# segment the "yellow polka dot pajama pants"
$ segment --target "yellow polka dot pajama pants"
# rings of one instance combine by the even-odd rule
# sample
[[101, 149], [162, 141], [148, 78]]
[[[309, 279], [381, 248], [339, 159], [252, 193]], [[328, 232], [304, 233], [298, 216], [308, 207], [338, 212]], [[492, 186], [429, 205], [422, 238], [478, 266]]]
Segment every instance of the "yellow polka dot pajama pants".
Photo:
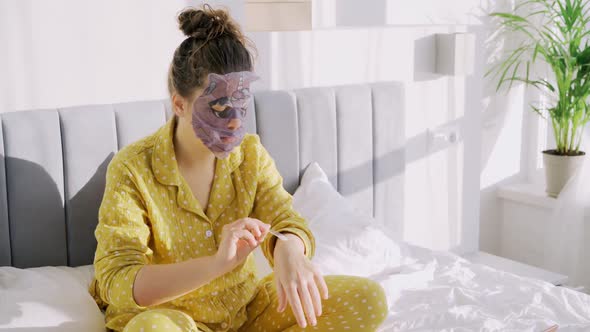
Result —
[[[274, 286], [265, 285], [271, 302], [258, 317], [248, 317], [248, 321], [240, 328], [238, 332], [273, 332], [284, 331], [288, 332], [301, 331], [352, 331], [356, 332], [375, 331], [385, 318], [387, 311], [387, 303], [383, 290], [380, 285], [368, 279], [349, 276], [325, 276], [329, 291], [329, 299], [322, 301], [322, 315], [318, 317], [316, 326], [308, 325], [306, 329], [299, 328], [289, 306], [283, 313], [277, 312], [278, 300]], [[189, 332], [200, 331], [190, 316], [182, 311], [169, 309], [154, 309], [143, 312], [132, 319], [125, 328], [123, 332], [141, 332], [156, 331]], [[263, 297], [256, 296], [249, 306], [257, 304]], [[265, 278], [262, 283], [273, 283], [273, 279]]]
[[179, 310], [167, 309], [152, 309], [139, 314], [129, 321], [125, 327], [124, 332], [130, 331], [135, 332], [161, 331], [174, 332], [196, 331], [200, 331], [195, 324], [191, 316]]

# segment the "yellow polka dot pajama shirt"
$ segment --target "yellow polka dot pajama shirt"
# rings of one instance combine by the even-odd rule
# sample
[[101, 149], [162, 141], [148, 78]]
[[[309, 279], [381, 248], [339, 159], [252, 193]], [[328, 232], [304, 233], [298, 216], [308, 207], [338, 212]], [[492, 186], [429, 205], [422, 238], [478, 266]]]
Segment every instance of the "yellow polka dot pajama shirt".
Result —
[[[185, 295], [165, 303], [148, 307], [138, 306], [133, 297], [133, 284], [137, 273], [145, 264], [166, 264], [216, 254], [223, 225], [245, 217], [256, 218], [271, 225], [274, 231], [293, 233], [303, 240], [307, 257], [312, 258], [315, 246], [314, 239], [304, 220], [292, 207], [292, 197], [283, 189], [281, 176], [276, 169], [274, 162], [255, 135], [246, 135], [242, 144], [233, 150], [226, 159], [216, 159], [215, 174], [208, 204], [205, 210], [193, 195], [188, 185], [179, 172], [174, 153], [173, 136], [176, 120], [173, 118], [155, 133], [123, 149], [115, 155], [108, 168], [105, 192], [99, 213], [99, 222], [95, 232], [97, 247], [94, 260], [95, 278], [90, 286], [90, 291], [101, 308], [105, 309], [106, 328], [116, 331], [301, 331], [289, 307], [282, 313], [277, 313], [278, 302], [272, 274], [257, 281], [255, 264], [252, 255], [236, 269]], [[387, 305], [383, 291], [379, 285], [367, 279], [345, 276], [326, 276], [330, 297], [322, 302], [323, 312], [315, 326], [309, 326], [304, 330], [331, 331], [374, 331], [386, 316]], [[260, 246], [272, 266], [275, 237], [268, 236]]]

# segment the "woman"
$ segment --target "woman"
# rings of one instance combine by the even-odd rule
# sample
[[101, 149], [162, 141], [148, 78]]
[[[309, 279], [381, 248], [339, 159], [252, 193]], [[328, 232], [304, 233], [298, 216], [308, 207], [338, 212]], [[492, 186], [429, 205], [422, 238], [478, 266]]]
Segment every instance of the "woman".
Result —
[[[385, 317], [386, 301], [380, 286], [366, 279], [342, 276], [322, 277], [310, 260], [314, 250], [314, 239], [301, 216], [292, 209], [291, 196], [282, 188], [282, 180], [273, 162], [256, 135], [245, 135], [243, 121], [250, 98], [249, 84], [258, 78], [252, 72], [252, 60], [242, 33], [226, 12], [206, 5], [201, 10], [186, 9], [179, 16], [180, 29], [188, 36], [175, 51], [169, 74], [168, 83], [175, 116], [154, 134], [121, 150], [109, 165], [105, 192], [95, 233], [98, 242], [94, 263], [96, 276], [90, 289], [98, 303], [106, 309], [106, 327], [116, 331], [291, 331], [306, 328], [323, 331], [373, 331]], [[263, 251], [275, 272], [258, 282], [255, 277], [255, 267], [251, 253], [259, 245]], [[268, 232], [272, 229], [283, 234], [279, 240]]]

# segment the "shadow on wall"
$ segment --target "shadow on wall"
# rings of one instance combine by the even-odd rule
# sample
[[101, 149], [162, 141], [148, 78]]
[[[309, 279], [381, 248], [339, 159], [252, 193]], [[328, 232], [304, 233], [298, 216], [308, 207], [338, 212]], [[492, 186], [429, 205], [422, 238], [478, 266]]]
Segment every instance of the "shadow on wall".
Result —
[[[370, 160], [353, 168], [340, 171], [338, 176], [341, 178], [367, 179], [366, 174], [373, 174], [373, 182], [356, 181], [345, 188], [339, 190], [340, 193], [345, 196], [351, 195], [362, 191], [373, 186], [375, 184], [381, 183], [403, 173], [405, 166], [406, 153], [405, 148], [400, 148], [389, 152], [376, 160]], [[388, 165], [387, 168], [380, 169], [379, 171], [375, 170], [375, 164]]]
[[437, 79], [444, 76], [436, 73], [436, 35], [432, 34], [415, 40], [414, 43], [414, 81], [427, 81]]
[[[465, 143], [460, 135], [459, 140], [453, 144], [432, 144], [431, 135], [427, 130], [407, 139], [403, 147], [393, 150], [382, 156], [371, 161], [367, 161], [353, 168], [340, 170], [339, 177], [344, 178], [355, 178], [354, 182], [349, 182], [347, 187], [337, 189], [343, 196], [350, 196], [391, 180], [405, 172], [406, 165], [422, 160], [438, 153]], [[403, 237], [408, 221], [404, 219], [405, 206], [404, 202], [405, 198], [403, 189], [398, 197], [393, 197], [402, 201], [389, 204], [395, 209], [393, 216], [395, 220], [377, 220], [386, 225], [395, 227], [393, 231], [400, 240], [408, 240]], [[452, 247], [462, 247], [466, 235], [461, 233], [464, 228], [454, 224], [467, 222], [464, 218], [459, 220], [458, 212], [451, 207], [448, 211], [449, 215], [444, 217], [449, 219], [448, 237]], [[456, 179], [450, 181], [446, 194], [451, 204], [455, 204], [457, 199], [462, 199], [454, 194], [457, 185], [461, 183]], [[440, 128], [461, 128], [465, 118], [461, 117], [441, 125]], [[434, 168], [429, 174], [438, 172]], [[456, 168], [452, 168], [449, 172], [454, 172]], [[372, 171], [373, 177], [367, 177]], [[395, 184], [407, 185], [403, 182]]]
[[[96, 247], [94, 231], [98, 221], [98, 212], [104, 191], [106, 171], [113, 154], [111, 153], [98, 167], [96, 171], [81, 190], [69, 200], [65, 201], [65, 210], [60, 190], [52, 177], [42, 166], [23, 159], [6, 158], [8, 215], [10, 247], [13, 267], [24, 268], [51, 265], [55, 266], [64, 265], [75, 266], [92, 264]], [[10, 262], [1, 262], [5, 265], [10, 265]]]

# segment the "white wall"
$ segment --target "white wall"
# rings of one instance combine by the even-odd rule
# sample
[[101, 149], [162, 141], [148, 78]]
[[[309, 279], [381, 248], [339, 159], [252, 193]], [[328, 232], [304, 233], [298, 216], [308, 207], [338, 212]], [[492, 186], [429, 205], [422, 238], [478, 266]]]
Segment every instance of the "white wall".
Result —
[[5, 112], [14, 110], [159, 98], [165, 97], [165, 80], [167, 68], [173, 52], [182, 38], [174, 22], [174, 15], [184, 5], [184, 1], [83, 1], [61, 0], [42, 1], [26, 0], [2, 0], [0, 4], [0, 44], [2, 48], [0, 55], [0, 110]]
[[[260, 53], [256, 69], [263, 79], [258, 88], [280, 89], [389, 80], [399, 80], [407, 83], [407, 114], [408, 160], [406, 181], [405, 240], [436, 249], [474, 250], [479, 244], [479, 210], [482, 95], [485, 32], [480, 23], [480, 1], [472, 0], [453, 1], [425, 0], [414, 1], [394, 0], [356, 1], [352, 0], [314, 0], [314, 32], [251, 33]], [[98, 1], [78, 0], [0, 0], [0, 111], [164, 98], [167, 94], [165, 77], [173, 51], [183, 38], [175, 23], [175, 16], [185, 5], [197, 5], [201, 1], [157, 0]], [[467, 78], [438, 76], [430, 73], [433, 59], [433, 33], [471, 31], [477, 34], [477, 58], [475, 74]], [[441, 147], [435, 151], [428, 149], [427, 130], [453, 125], [461, 130], [462, 141], [457, 145]], [[242, 1], [211, 1], [228, 6], [238, 20], [243, 21]]]
[[[531, 110], [530, 104], [541, 99], [540, 94], [533, 88], [528, 88], [516, 83], [512, 90], [503, 89], [496, 93], [496, 81], [491, 79], [484, 80], [482, 118], [481, 172], [480, 225], [480, 248], [485, 251], [500, 255], [500, 248], [501, 206], [496, 193], [498, 187], [519, 182], [539, 182], [542, 175], [540, 168], [541, 162], [541, 152], [551, 142], [547, 140], [547, 123]], [[488, 37], [496, 32], [496, 26], [486, 23], [486, 61], [491, 62], [496, 61], [500, 51], [506, 51], [513, 48], [518, 43], [511, 34], [495, 40]], [[508, 1], [489, 1], [489, 11], [511, 11], [515, 2]]]

